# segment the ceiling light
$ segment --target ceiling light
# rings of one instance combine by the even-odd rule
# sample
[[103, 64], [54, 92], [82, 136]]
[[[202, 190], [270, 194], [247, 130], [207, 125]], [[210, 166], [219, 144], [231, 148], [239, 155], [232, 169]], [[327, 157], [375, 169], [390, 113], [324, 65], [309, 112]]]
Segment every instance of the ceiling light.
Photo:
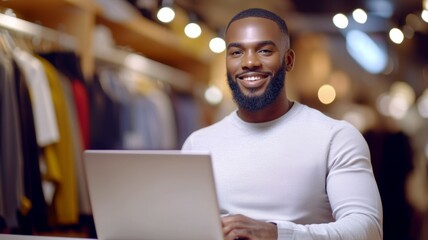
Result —
[[201, 27], [197, 24], [193, 22], [190, 23], [185, 26], [185, 27], [184, 31], [187, 37], [188, 36], [190, 38], [196, 38], [200, 36], [202, 32]]
[[172, 21], [175, 17], [175, 13], [173, 9], [169, 7], [163, 7], [158, 11], [157, 16], [158, 20], [164, 23], [168, 23]]
[[426, 9], [424, 10], [423, 10], [421, 14], [421, 18], [426, 22], [428, 23], [428, 10]]
[[168, 23], [175, 19], [175, 13], [173, 9], [169, 7], [164, 7], [160, 9], [159, 10], [157, 16], [159, 20], [160, 21], [164, 23]]
[[175, 13], [173, 7], [173, 0], [162, 0], [161, 3], [161, 7], [157, 13], [157, 16], [158, 20], [164, 23], [168, 23], [172, 21], [175, 17]]
[[400, 29], [396, 28], [392, 28], [389, 32], [389, 36], [392, 42], [397, 43], [395, 44], [400, 44], [402, 43], [404, 39], [404, 35], [402, 31]]
[[212, 52], [216, 53], [220, 53], [224, 51], [226, 47], [225, 42], [222, 38], [218, 37], [214, 37], [216, 38], [211, 39], [209, 43], [209, 46]]
[[349, 22], [347, 17], [343, 14], [341, 13], [339, 13], [335, 15], [332, 20], [333, 20], [334, 25], [339, 28], [342, 29], [346, 28], [347, 27]]
[[361, 24], [364, 24], [367, 20], [367, 13], [363, 10], [359, 8], [353, 11], [352, 15], [355, 21]]

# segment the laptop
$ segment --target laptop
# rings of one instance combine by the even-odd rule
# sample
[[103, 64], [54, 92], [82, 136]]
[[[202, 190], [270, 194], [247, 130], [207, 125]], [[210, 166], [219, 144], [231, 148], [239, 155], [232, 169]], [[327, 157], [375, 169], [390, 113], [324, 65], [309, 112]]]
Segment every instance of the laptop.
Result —
[[93, 215], [98, 239], [103, 240], [181, 240], [203, 239], [208, 240], [222, 240], [223, 236], [221, 228], [220, 214], [213, 175], [210, 155], [206, 153], [200, 153], [176, 151], [87, 150], [84, 153], [84, 163]]

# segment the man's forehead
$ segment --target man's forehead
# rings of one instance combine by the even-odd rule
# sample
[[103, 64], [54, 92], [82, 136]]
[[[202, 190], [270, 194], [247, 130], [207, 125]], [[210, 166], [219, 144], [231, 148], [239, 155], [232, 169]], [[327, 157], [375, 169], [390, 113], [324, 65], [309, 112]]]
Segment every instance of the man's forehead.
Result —
[[226, 42], [253, 42], [270, 40], [275, 42], [281, 40], [283, 34], [275, 22], [269, 19], [258, 17], [247, 17], [235, 21], [231, 23], [227, 32], [226, 33]]
[[269, 28], [270, 31], [276, 31], [274, 30], [280, 31], [280, 30], [277, 24], [272, 20], [266, 18], [260, 17], [245, 17], [247, 18], [238, 19], [231, 23], [226, 34], [232, 32], [232, 31], [236, 31], [243, 28], [244, 27], [260, 27]]

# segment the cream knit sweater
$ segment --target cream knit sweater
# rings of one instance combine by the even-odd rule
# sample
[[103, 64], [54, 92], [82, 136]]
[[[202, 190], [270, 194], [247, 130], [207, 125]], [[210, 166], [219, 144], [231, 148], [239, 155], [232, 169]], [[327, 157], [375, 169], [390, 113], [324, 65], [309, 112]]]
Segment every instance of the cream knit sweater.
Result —
[[382, 208], [378, 189], [373, 175], [368, 147], [360, 132], [347, 122], [335, 120], [309, 107], [294, 101], [293, 107], [283, 116], [273, 121], [262, 123], [249, 123], [239, 119], [236, 110], [217, 123], [194, 132], [185, 142], [182, 149], [187, 150], [209, 151], [212, 155], [213, 166], [220, 207], [232, 214], [242, 214], [252, 218], [276, 223], [278, 228], [278, 239], [367, 239], [371, 240], [382, 239]]

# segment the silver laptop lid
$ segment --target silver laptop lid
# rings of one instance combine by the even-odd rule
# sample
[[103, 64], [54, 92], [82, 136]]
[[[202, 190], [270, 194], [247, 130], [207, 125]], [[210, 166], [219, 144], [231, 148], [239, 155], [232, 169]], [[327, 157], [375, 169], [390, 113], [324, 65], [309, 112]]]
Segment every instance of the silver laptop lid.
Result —
[[86, 173], [92, 208], [98, 239], [102, 240], [173, 239], [208, 239], [219, 240], [223, 238], [210, 156], [208, 153], [195, 153], [176, 151], [139, 151], [117, 150], [86, 150], [84, 154]]

